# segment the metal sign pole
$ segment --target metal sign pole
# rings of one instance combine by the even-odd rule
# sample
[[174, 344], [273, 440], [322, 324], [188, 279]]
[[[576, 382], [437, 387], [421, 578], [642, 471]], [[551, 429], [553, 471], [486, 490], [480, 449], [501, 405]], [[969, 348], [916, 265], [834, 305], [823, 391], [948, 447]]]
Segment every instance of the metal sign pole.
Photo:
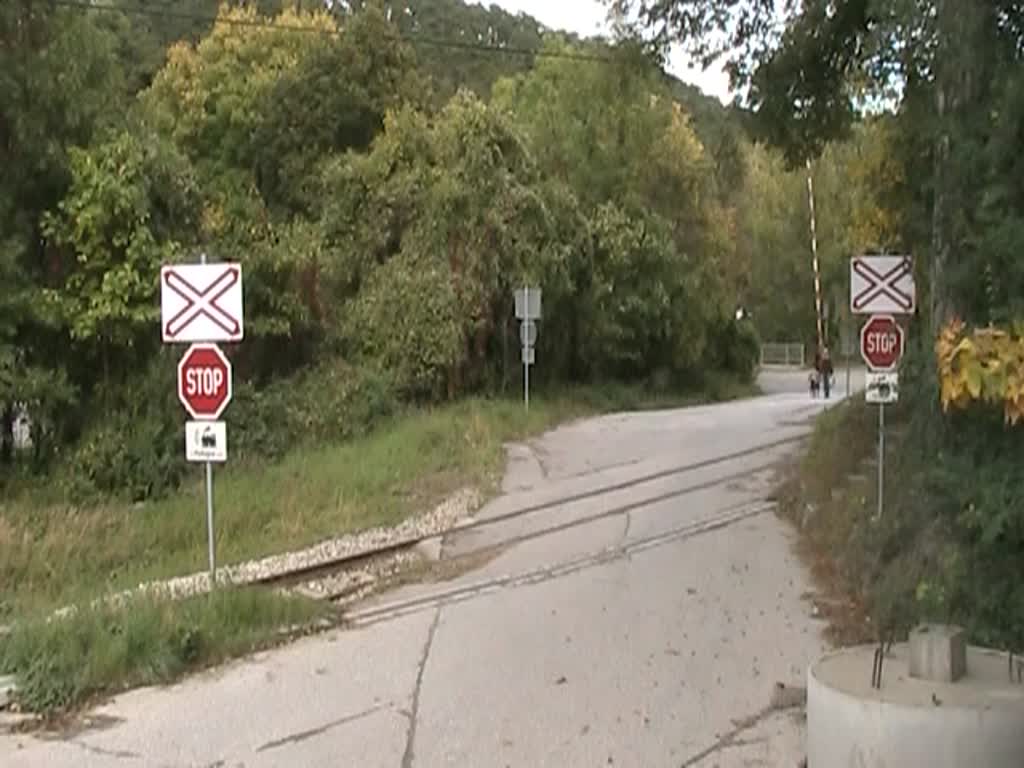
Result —
[[[208, 552], [211, 590], [216, 587], [216, 568], [213, 493], [213, 479], [212, 462], [208, 461], [205, 464], [206, 508], [208, 535]], [[207, 264], [207, 257], [204, 251], [199, 258], [202, 264]]]
[[[524, 341], [523, 348], [524, 376], [524, 399], [525, 409], [529, 411], [529, 359], [528, 346]], [[529, 288], [524, 286], [524, 312], [525, 318], [524, 322], [530, 322], [529, 301]]]
[[877, 514], [879, 521], [882, 517], [884, 508], [884, 470], [885, 448], [885, 435], [884, 404], [879, 403], [879, 425], [878, 448], [878, 491]]
[[208, 537], [208, 547], [211, 589], [216, 586], [216, 570], [215, 547], [214, 519], [213, 506], [213, 487], [212, 462], [207, 461], [205, 465], [206, 469], [206, 499], [207, 515]]
[[843, 315], [845, 319], [843, 331], [842, 331], [845, 338], [846, 355], [846, 386], [845, 390], [847, 398], [851, 396], [851, 372], [854, 337], [854, 320], [852, 315], [848, 311], [844, 310]]

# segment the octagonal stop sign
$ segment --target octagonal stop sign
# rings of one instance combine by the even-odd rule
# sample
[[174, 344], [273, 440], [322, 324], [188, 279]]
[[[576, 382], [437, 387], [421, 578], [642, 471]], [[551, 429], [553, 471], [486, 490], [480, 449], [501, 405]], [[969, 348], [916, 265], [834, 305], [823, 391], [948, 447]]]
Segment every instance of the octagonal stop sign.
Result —
[[231, 364], [221, 350], [215, 344], [193, 344], [187, 351], [178, 364], [178, 398], [194, 420], [214, 420], [218, 418], [231, 400], [232, 394]]
[[896, 369], [904, 352], [905, 338], [903, 329], [892, 315], [874, 315], [866, 322], [861, 331], [861, 354], [868, 366], [874, 371], [890, 371]]

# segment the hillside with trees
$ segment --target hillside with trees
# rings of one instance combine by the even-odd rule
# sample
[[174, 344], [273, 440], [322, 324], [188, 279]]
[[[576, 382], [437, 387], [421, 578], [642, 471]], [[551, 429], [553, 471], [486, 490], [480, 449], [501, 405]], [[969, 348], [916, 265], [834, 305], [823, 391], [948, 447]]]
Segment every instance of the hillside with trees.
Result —
[[[4, 477], [53, 479], [71, 500], [106, 495], [145, 499], [173, 492], [185, 470], [179, 447], [180, 411], [171, 386], [176, 359], [157, 334], [157, 278], [160, 264], [209, 258], [244, 264], [247, 340], [230, 351], [235, 371], [235, 456], [256, 461], [278, 458], [300, 441], [341, 439], [397, 408], [514, 391], [520, 374], [511, 292], [526, 281], [544, 286], [546, 307], [535, 382], [541, 387], [641, 381], [676, 390], [701, 390], [722, 375], [749, 380], [757, 356], [757, 331], [771, 338], [807, 336], [813, 324], [803, 175], [785, 169], [779, 153], [747, 138], [738, 114], [664, 74], [643, 47], [629, 39], [583, 41], [545, 31], [534, 19], [448, 0], [403, 7], [378, 1], [322, 8], [316, 3], [215, 4], [210, 0], [150, 9], [118, 1], [108, 5], [11, 3], [0, 10], [0, 158], [0, 271], [5, 289], [0, 305], [0, 391]], [[830, 203], [821, 223], [826, 264], [834, 273], [858, 234], [847, 225], [851, 212], [869, 224], [874, 177], [857, 169], [876, 145], [876, 124], [863, 124], [853, 140], [828, 149], [815, 172]], [[13, 425], [21, 407], [32, 413], [31, 451], [14, 451]], [[734, 315], [740, 305], [751, 311], [757, 325]], [[322, 382], [345, 394], [332, 400]]]

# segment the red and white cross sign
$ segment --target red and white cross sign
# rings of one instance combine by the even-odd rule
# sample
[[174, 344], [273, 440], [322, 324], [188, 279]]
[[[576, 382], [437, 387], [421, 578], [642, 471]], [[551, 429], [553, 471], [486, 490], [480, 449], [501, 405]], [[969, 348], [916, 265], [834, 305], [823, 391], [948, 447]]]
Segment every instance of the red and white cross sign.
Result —
[[240, 264], [234, 263], [163, 266], [161, 270], [161, 329], [164, 342], [195, 342], [240, 341], [243, 337], [242, 269]]
[[850, 285], [851, 289], [851, 313], [856, 314], [912, 314], [915, 310], [916, 295], [912, 261], [909, 256], [860, 256], [851, 259]]

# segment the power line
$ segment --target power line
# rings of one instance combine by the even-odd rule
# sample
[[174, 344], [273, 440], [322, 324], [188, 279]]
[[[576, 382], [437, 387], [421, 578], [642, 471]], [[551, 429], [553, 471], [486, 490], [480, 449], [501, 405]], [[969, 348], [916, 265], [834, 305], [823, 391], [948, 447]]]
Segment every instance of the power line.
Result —
[[[80, 11], [90, 11], [186, 21], [191, 21], [240, 27], [334, 36], [339, 34], [339, 30], [329, 30], [314, 26], [270, 23], [264, 20], [230, 17], [209, 16], [143, 6], [122, 5], [116, 6], [72, 0], [50, 0], [50, 5]], [[605, 63], [611, 63], [613, 59], [607, 56], [570, 51], [548, 51], [523, 47], [484, 45], [486, 44], [419, 36], [398, 34], [387, 36], [391, 40], [403, 41], [413, 45], [422, 45], [481, 53], [505, 55], [522, 55], [546, 58]]]

